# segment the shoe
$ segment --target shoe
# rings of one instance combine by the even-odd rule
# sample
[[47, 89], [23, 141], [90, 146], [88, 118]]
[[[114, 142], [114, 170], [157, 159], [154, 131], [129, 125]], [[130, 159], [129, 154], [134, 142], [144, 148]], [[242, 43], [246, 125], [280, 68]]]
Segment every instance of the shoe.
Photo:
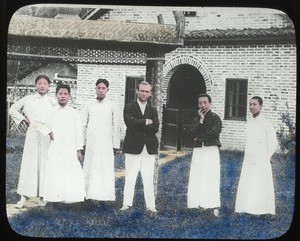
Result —
[[147, 210], [154, 213], [158, 213], [158, 211], [154, 208], [147, 208]]
[[216, 207], [213, 211], [214, 216], [218, 217], [219, 215], [219, 211]]
[[18, 201], [16, 205], [14, 207], [19, 209], [23, 208], [26, 201], [27, 200], [23, 201]]
[[123, 211], [128, 210], [130, 207], [131, 206], [125, 205], [119, 210]]
[[44, 207], [42, 206], [46, 206], [47, 202], [48, 201], [43, 201], [43, 200], [39, 202], [38, 205], [39, 206]]

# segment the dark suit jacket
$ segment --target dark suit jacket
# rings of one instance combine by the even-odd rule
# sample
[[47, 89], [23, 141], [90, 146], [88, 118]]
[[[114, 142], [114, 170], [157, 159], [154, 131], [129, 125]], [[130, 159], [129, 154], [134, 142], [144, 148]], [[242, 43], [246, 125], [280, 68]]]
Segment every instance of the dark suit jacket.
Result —
[[[136, 101], [126, 105], [123, 112], [124, 118], [125, 123], [127, 127], [124, 141], [123, 150], [124, 153], [135, 154], [140, 154], [142, 151], [145, 144], [149, 154], [158, 154], [158, 140], [155, 134], [158, 132], [159, 124], [158, 115], [156, 109], [148, 103], [147, 104], [145, 109], [144, 116], [142, 113], [138, 103]], [[149, 125], [146, 125], [146, 119], [152, 119], [153, 123]]]
[[211, 146], [216, 146], [220, 147], [221, 145], [219, 138], [220, 133], [222, 129], [222, 122], [219, 116], [215, 113], [211, 112], [211, 110], [209, 110], [205, 115], [204, 121], [202, 125], [201, 123], [200, 125], [199, 116], [196, 117], [192, 123], [191, 132], [192, 137], [194, 137], [194, 147]]

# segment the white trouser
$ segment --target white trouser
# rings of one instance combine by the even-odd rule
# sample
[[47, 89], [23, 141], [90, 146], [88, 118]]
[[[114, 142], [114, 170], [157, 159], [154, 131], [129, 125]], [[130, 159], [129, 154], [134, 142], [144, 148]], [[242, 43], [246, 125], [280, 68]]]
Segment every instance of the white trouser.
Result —
[[141, 154], [129, 154], [125, 153], [125, 163], [126, 173], [125, 180], [124, 193], [123, 206], [132, 206], [136, 180], [139, 171], [141, 171], [142, 181], [143, 179], [144, 192], [145, 202], [147, 208], [155, 208], [155, 199], [153, 179], [155, 162], [155, 155], [149, 155], [146, 149], [145, 145]]

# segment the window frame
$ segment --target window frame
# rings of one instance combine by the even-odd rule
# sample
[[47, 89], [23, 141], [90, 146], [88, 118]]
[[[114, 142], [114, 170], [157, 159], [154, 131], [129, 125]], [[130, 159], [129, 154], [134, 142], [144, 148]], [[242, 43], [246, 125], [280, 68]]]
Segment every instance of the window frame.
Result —
[[195, 11], [184, 11], [184, 17], [196, 17], [197, 16], [197, 12]]
[[[247, 111], [248, 103], [247, 99], [248, 93], [248, 79], [242, 78], [227, 78], [225, 84], [225, 105], [224, 118], [225, 120], [229, 120], [246, 121], [247, 117]], [[244, 103], [240, 103], [239, 99], [242, 99], [240, 98], [244, 98]], [[241, 84], [244, 84], [244, 87], [241, 87]], [[232, 113], [234, 112], [235, 114]], [[244, 113], [239, 113], [242, 112]]]
[[[126, 76], [125, 81], [125, 90], [124, 101], [125, 105], [132, 102], [136, 101], [137, 97], [137, 95], [135, 93], [136, 88], [138, 83], [146, 79], [145, 78], [144, 76]], [[129, 81], [134, 81], [134, 83], [129, 83]], [[129, 92], [130, 90], [130, 94]]]

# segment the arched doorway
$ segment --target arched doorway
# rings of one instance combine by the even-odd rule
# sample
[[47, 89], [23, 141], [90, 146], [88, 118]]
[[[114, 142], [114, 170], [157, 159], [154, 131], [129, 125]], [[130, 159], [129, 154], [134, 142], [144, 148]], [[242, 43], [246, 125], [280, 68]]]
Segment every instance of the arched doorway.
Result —
[[189, 109], [197, 109], [197, 96], [201, 93], [206, 93], [206, 88], [204, 80], [200, 72], [196, 68], [188, 64], [184, 64], [179, 66], [172, 76], [169, 83], [169, 96], [167, 106], [168, 108]]
[[177, 67], [177, 68], [171, 77], [168, 88], [168, 100], [164, 109], [163, 116], [163, 122], [162, 141], [164, 149], [174, 149], [179, 150], [192, 148], [192, 140], [189, 134], [190, 126], [194, 117], [197, 113], [197, 96], [201, 93], [206, 93], [206, 87], [204, 79], [201, 73], [193, 66], [187, 64], [183, 64]]

